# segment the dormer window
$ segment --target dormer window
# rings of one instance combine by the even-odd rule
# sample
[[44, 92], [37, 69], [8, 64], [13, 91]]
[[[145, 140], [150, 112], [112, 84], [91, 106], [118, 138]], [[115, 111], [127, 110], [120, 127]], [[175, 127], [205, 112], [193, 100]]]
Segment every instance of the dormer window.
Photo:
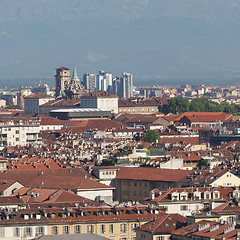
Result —
[[186, 192], [182, 192], [180, 195], [180, 200], [185, 201], [188, 199], [188, 193]]
[[213, 198], [215, 199], [219, 199], [220, 197], [220, 192], [218, 191], [214, 191], [213, 194]]
[[204, 199], [207, 200], [211, 199], [211, 192], [209, 191], [205, 191], [204, 194]]
[[178, 201], [179, 199], [179, 193], [177, 192], [173, 192], [171, 195], [172, 202], [173, 201]]
[[194, 200], [200, 200], [201, 198], [201, 192], [197, 191], [195, 191], [194, 194]]
[[237, 188], [237, 190], [234, 190], [233, 193], [233, 197], [236, 198], [240, 198], [240, 192]]

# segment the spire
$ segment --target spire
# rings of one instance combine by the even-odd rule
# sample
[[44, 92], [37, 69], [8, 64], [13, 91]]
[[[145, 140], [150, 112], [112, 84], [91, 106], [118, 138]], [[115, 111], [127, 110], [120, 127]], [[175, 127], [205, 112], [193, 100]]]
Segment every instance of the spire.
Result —
[[80, 81], [77, 75], [76, 67], [75, 63], [74, 66], [72, 78], [71, 80], [74, 81]]

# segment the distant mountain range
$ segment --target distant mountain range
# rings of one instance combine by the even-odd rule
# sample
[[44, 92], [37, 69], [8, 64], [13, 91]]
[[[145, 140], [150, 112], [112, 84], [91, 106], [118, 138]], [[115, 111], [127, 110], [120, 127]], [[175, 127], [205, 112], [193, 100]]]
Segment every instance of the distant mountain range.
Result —
[[[11, 81], [5, 79], [12, 79], [13, 85], [25, 85], [25, 79], [33, 79], [33, 86], [35, 77], [54, 76], [55, 68], [63, 65], [72, 68], [76, 63], [79, 76], [85, 73], [96, 73], [100, 70], [111, 71], [116, 77], [125, 71], [133, 73], [135, 82], [149, 84], [167, 82], [169, 78], [179, 82], [191, 79], [200, 82], [205, 79], [209, 83], [218, 84], [220, 78], [224, 82], [228, 81], [238, 82], [240, 74], [240, 0], [234, 0], [107, 0], [0, 0], [0, 41], [1, 45], [0, 64], [0, 87], [4, 87], [6, 82], [11, 85]], [[18, 81], [14, 79], [24, 79]]]

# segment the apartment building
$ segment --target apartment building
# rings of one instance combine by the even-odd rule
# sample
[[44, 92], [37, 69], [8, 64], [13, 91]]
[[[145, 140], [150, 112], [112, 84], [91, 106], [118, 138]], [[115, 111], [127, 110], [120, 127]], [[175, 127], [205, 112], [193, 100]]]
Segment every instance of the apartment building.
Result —
[[26, 121], [20, 121], [18, 122], [11, 121], [3, 123], [0, 126], [0, 145], [9, 146], [26, 146], [30, 144], [33, 144], [41, 142], [40, 141], [39, 135], [40, 131], [40, 127], [39, 123], [32, 122]]
[[165, 214], [157, 208], [151, 208], [145, 205], [110, 207], [83, 207], [43, 208], [40, 203], [38, 207], [22, 209], [8, 211], [4, 210], [0, 211], [1, 224], [0, 229], [0, 239], [31, 239], [34, 237], [39, 237], [45, 235], [77, 234], [84, 233], [93, 233], [114, 240], [134, 240], [136, 237], [135, 228], [156, 218]]

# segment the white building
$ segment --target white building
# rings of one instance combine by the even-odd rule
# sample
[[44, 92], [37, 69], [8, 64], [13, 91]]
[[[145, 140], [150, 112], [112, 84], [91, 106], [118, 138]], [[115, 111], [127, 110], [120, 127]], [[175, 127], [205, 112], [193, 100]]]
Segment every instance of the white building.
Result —
[[107, 111], [111, 111], [113, 113], [118, 113], [118, 97], [115, 95], [110, 94], [106, 92], [100, 91], [96, 92], [95, 92], [88, 96], [85, 96], [81, 97], [81, 108], [96, 108]]
[[15, 123], [12, 121], [0, 125], [0, 145], [3, 146], [25, 146], [31, 144], [39, 143], [40, 139], [39, 138], [40, 127], [39, 123], [30, 122], [26, 122], [20, 121], [19, 123]]
[[105, 91], [112, 92], [112, 74], [107, 72], [101, 71], [99, 71], [99, 75], [97, 75], [97, 78], [96, 89], [101, 91]]

